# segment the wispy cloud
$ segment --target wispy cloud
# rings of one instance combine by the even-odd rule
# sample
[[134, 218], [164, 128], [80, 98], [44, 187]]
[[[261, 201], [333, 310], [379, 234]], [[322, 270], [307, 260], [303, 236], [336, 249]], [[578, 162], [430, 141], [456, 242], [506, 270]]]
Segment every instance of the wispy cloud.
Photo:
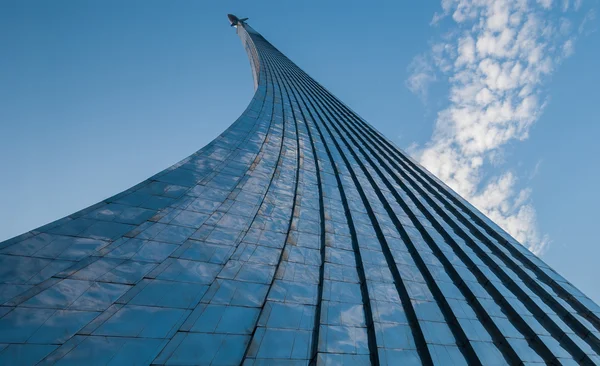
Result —
[[596, 13], [595, 9], [590, 9], [586, 14], [578, 29], [579, 34], [588, 35], [596, 31], [597, 30], [596, 26], [594, 22], [596, 18]]
[[419, 55], [414, 58], [408, 68], [410, 75], [406, 82], [406, 86], [415, 94], [419, 96], [424, 103], [426, 102], [428, 91], [430, 84], [436, 81], [436, 76], [432, 65], [426, 57], [425, 55]]
[[[502, 165], [502, 149], [509, 142], [527, 139], [531, 127], [538, 119], [547, 101], [543, 91], [543, 82], [557, 67], [563, 59], [573, 54], [577, 33], [572, 29], [570, 17], [581, 7], [581, 1], [523, 0], [442, 0], [442, 12], [434, 14], [432, 25], [450, 27], [436, 42], [426, 54], [415, 57], [407, 83], [408, 87], [423, 99], [427, 94], [426, 87], [442, 73], [449, 81], [449, 106], [438, 113], [433, 135], [430, 141], [412, 151], [422, 164], [537, 254], [541, 254], [549, 243], [548, 237], [540, 233], [537, 227], [536, 213], [531, 201], [529, 188], [517, 188], [518, 176], [511, 170], [505, 169], [496, 176], [486, 179], [486, 165]], [[584, 19], [595, 17], [593, 12]]]
[[530, 172], [529, 176], [529, 180], [531, 180], [535, 178], [539, 173], [540, 172], [543, 161], [541, 158], [540, 161], [539, 159], [531, 172]]

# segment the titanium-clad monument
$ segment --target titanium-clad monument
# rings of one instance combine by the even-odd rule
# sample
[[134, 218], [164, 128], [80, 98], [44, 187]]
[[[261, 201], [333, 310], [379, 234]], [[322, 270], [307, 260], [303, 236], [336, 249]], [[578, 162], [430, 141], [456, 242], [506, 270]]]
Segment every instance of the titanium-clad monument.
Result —
[[256, 91], [250, 105], [237, 121], [211, 143], [184, 160], [129, 189], [84, 210], [0, 244], [0, 364], [5, 365], [380, 365], [553, 365], [600, 364], [600, 307], [399, 149], [281, 53], [243, 20], [228, 16], [249, 55]]

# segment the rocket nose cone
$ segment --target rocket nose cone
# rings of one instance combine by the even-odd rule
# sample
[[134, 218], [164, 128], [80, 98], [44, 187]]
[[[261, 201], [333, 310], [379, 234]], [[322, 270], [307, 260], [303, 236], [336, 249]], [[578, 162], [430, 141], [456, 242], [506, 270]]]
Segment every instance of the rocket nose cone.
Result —
[[239, 20], [235, 15], [231, 14], [227, 14], [228, 19], [232, 25], [238, 24], [237, 23]]

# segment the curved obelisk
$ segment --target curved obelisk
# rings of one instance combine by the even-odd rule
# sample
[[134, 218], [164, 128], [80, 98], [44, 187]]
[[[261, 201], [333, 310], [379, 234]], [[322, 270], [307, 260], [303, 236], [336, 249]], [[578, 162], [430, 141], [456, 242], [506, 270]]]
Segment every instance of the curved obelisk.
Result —
[[228, 16], [249, 55], [256, 91], [250, 105], [237, 121], [210, 144], [171, 167], [125, 191], [88, 208], [0, 244], [0, 364], [15, 365], [150, 365], [370, 365], [485, 365], [600, 364], [600, 308], [558, 274], [408, 156], [271, 45], [243, 19]]

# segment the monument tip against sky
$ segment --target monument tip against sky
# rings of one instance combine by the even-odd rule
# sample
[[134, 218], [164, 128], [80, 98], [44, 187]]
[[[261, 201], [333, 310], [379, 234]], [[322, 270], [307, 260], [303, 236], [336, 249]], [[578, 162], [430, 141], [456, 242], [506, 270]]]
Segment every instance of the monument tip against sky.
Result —
[[237, 24], [240, 23], [244, 22], [249, 19], [248, 18], [244, 18], [240, 19], [234, 15], [232, 14], [227, 14], [228, 20], [229, 20], [232, 27], [235, 26], [239, 25]]
[[268, 42], [243, 19], [228, 15], [250, 59], [256, 92], [246, 110], [226, 131], [197, 152], [129, 189], [92, 206], [0, 244], [0, 365], [308, 365], [600, 365], [600, 307], [480, 212], [418, 164]]

